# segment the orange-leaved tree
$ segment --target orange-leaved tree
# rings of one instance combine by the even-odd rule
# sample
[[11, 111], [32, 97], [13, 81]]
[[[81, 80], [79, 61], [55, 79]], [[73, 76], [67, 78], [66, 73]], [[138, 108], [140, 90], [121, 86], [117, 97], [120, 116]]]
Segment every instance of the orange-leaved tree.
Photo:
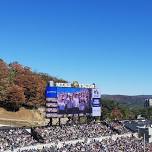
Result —
[[17, 85], [14, 85], [14, 84], [8, 88], [7, 98], [8, 102], [9, 105], [10, 103], [10, 106], [16, 110], [20, 109], [19, 108], [25, 100], [25, 97], [23, 88]]
[[7, 96], [7, 91], [9, 84], [8, 77], [9, 73], [9, 69], [7, 64], [1, 59], [0, 60], [0, 104], [1, 106], [2, 102], [6, 100]]

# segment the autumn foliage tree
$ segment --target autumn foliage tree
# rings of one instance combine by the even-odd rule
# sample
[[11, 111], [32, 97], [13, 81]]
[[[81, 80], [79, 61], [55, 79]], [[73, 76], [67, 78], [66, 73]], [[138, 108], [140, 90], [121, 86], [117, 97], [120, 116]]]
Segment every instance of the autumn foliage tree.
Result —
[[24, 104], [29, 105], [38, 106], [36, 105], [44, 104], [45, 101], [44, 94], [46, 84], [44, 80], [42, 80], [39, 76], [35, 75], [22, 75], [22, 77], [18, 76], [17, 78], [16, 76], [15, 82], [16, 84], [24, 89], [25, 99], [26, 99], [24, 103]]
[[32, 108], [33, 107], [37, 108], [38, 107], [45, 104], [45, 98], [44, 94], [46, 85], [48, 81], [62, 82], [66, 82], [65, 80], [59, 79], [55, 77], [49, 76], [48, 74], [40, 73], [33, 72], [29, 67], [25, 66], [22, 65], [17, 62], [13, 62], [9, 64], [5, 63], [4, 61], [0, 59], [0, 106], [2, 106], [7, 109], [12, 110], [16, 109], [16, 110], [21, 106], [28, 107]]
[[120, 109], [116, 108], [114, 108], [111, 113], [111, 117], [114, 119], [119, 120], [123, 118], [123, 115]]
[[16, 71], [15, 72], [14, 84], [19, 86], [23, 88], [25, 97], [25, 102], [24, 100], [23, 105], [34, 106], [34, 107], [41, 104], [44, 104], [45, 100], [44, 99], [44, 92], [46, 84], [44, 80], [37, 74], [32, 72], [29, 67], [24, 67], [16, 62], [12, 63], [10, 65], [12, 71]]
[[24, 74], [25, 70], [23, 66], [17, 62], [13, 62], [9, 64], [9, 67], [15, 71], [17, 75], [18, 74]]
[[9, 84], [9, 82], [7, 78], [4, 78], [0, 80], [0, 103], [5, 101], [6, 99], [7, 101], [7, 95]]
[[0, 102], [6, 100], [7, 98], [7, 91], [9, 84], [8, 76], [9, 74], [9, 69], [7, 65], [4, 61], [0, 59]]
[[0, 79], [6, 78], [7, 77], [9, 73], [9, 69], [7, 64], [1, 59], [0, 60]]
[[8, 88], [7, 97], [8, 101], [10, 101], [9, 104], [11, 108], [12, 106], [12, 109], [16, 111], [16, 110], [20, 109], [19, 108], [25, 100], [24, 89], [21, 87], [17, 85], [13, 85]]

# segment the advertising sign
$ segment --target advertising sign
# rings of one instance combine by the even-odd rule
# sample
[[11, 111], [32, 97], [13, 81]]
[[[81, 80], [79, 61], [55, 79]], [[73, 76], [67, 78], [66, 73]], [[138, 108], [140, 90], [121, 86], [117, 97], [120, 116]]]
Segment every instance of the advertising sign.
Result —
[[101, 116], [101, 107], [92, 107], [92, 116]]
[[92, 106], [95, 107], [100, 107], [101, 106], [100, 99], [101, 98], [93, 98], [92, 101]]
[[57, 87], [53, 87], [47, 86], [45, 93], [45, 97], [48, 98], [57, 98]]
[[92, 116], [101, 116], [101, 102], [100, 99], [101, 101], [100, 97], [101, 99], [101, 94], [99, 89], [95, 88], [93, 89], [92, 90]]
[[96, 88], [94, 89], [92, 89], [92, 98], [100, 98], [101, 97], [100, 90]]

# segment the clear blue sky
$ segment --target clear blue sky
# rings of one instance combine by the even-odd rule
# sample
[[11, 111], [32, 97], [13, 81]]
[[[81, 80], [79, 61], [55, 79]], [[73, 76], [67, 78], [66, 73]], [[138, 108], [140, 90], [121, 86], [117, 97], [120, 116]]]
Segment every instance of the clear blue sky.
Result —
[[104, 94], [126, 94], [130, 95], [145, 94], [152, 94], [152, 0], [143, 0], [4, 0], [0, 2], [0, 58], [4, 59], [7, 63], [14, 61], [18, 61], [20, 63], [31, 67], [35, 71], [44, 72], [70, 81], [77, 80], [82, 83], [90, 83], [95, 82]]

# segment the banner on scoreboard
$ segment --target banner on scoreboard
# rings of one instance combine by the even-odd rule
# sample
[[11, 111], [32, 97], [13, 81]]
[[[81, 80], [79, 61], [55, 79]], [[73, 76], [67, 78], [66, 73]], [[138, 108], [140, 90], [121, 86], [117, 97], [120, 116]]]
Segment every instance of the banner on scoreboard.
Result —
[[92, 90], [92, 116], [101, 116], [101, 100], [100, 97], [101, 99], [101, 94], [99, 89], [95, 88], [93, 89]]

